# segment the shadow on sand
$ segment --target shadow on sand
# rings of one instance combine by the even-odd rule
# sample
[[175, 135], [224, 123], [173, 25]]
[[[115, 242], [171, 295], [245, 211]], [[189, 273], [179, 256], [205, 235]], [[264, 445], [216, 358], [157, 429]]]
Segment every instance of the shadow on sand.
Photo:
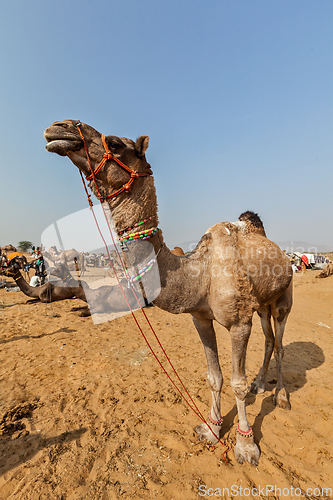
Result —
[[[40, 450], [54, 446], [58, 448], [66, 447], [66, 444], [76, 440], [80, 439], [87, 430], [85, 427], [67, 432], [52, 437], [46, 438], [40, 434], [29, 434], [13, 440], [8, 436], [0, 436], [0, 477], [12, 469], [17, 467], [23, 463], [26, 463], [34, 457]], [[53, 447], [49, 454], [56, 453]]]
[[[284, 347], [284, 356], [282, 364], [282, 371], [285, 387], [288, 393], [291, 394], [301, 388], [307, 383], [306, 372], [310, 370], [318, 367], [324, 363], [325, 357], [321, 348], [312, 342], [294, 342]], [[260, 412], [255, 419], [253, 426], [255, 436], [255, 440], [258, 444], [263, 437], [261, 429], [264, 418], [272, 412], [276, 408], [273, 402], [273, 394], [263, 399]], [[275, 361], [273, 358], [268, 369], [266, 391], [273, 391], [276, 384], [276, 366]], [[229, 429], [233, 426], [237, 415], [237, 409], [236, 404], [225, 417], [222, 432], [227, 433]], [[251, 405], [256, 401], [257, 395], [249, 393], [246, 400], [247, 406]]]
[[51, 336], [61, 332], [66, 333], [75, 333], [77, 330], [72, 329], [65, 327], [57, 330], [53, 332], [40, 334], [41, 335], [26, 335], [16, 336], [9, 339], [4, 339], [0, 340], [0, 345], [2, 344], [6, 344], [12, 342], [25, 339], [31, 340], [35, 339], [39, 339], [45, 337]]

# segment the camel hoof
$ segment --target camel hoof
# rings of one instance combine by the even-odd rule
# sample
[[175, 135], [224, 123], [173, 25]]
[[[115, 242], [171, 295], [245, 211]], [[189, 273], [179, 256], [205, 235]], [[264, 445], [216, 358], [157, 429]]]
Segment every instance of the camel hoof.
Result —
[[[195, 432], [197, 432], [199, 441], [205, 441], [214, 445], [214, 444], [218, 443], [218, 440], [221, 427], [215, 425], [211, 423], [209, 423], [210, 428], [211, 426], [212, 431], [209, 429], [206, 423], [205, 423], [195, 427]], [[215, 434], [216, 436], [213, 435]]]
[[275, 393], [273, 401], [276, 406], [286, 410], [290, 410], [291, 408], [290, 402], [289, 400], [289, 396], [287, 392], [283, 387], [282, 389]]
[[254, 380], [252, 384], [251, 383], [250, 392], [253, 394], [261, 394], [265, 392], [265, 383], [259, 380]]
[[81, 317], [90, 317], [91, 315], [91, 313], [89, 312], [82, 312], [78, 315]]
[[254, 442], [253, 437], [249, 438], [244, 436], [239, 436], [238, 434], [237, 438], [237, 442], [234, 451], [235, 457], [238, 463], [243, 464], [246, 460], [252, 465], [257, 466], [259, 462], [260, 454], [259, 448]]

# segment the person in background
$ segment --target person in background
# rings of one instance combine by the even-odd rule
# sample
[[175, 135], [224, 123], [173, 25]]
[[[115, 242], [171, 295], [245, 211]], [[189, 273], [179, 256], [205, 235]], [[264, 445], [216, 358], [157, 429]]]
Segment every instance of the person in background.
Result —
[[40, 283], [42, 286], [45, 282], [47, 275], [46, 271], [46, 267], [44, 259], [42, 254], [39, 251], [39, 255], [35, 263], [35, 276], [39, 277], [40, 279]]

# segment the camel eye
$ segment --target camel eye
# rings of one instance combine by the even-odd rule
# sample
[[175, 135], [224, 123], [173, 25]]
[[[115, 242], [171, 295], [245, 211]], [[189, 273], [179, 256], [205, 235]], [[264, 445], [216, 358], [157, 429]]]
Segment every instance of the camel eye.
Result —
[[108, 147], [112, 152], [117, 153], [124, 147], [124, 143], [116, 136], [107, 136], [106, 139], [106, 143], [108, 146]]

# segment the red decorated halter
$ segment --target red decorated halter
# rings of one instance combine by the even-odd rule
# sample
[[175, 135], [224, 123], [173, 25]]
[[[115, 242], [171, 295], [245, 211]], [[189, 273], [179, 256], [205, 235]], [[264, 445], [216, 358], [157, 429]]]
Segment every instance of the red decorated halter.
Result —
[[128, 182], [124, 184], [121, 188], [107, 196], [104, 200], [113, 198], [123, 192], [128, 193], [130, 192], [131, 186], [135, 179], [151, 175], [151, 173], [142, 173], [136, 172], [128, 167], [112, 154], [107, 145], [105, 139], [105, 135], [101, 134], [101, 137], [105, 152], [101, 161], [94, 171], [89, 156], [88, 151], [85, 140], [80, 128], [81, 122], [79, 121], [73, 121], [73, 123], [77, 128], [82, 139], [88, 162], [90, 167], [91, 174], [85, 178], [90, 181], [92, 179], [94, 180], [97, 192], [97, 197], [102, 200], [96, 181], [96, 177], [97, 173], [101, 170], [107, 161], [111, 160], [115, 161], [118, 165], [124, 169], [130, 174], [130, 178]]

